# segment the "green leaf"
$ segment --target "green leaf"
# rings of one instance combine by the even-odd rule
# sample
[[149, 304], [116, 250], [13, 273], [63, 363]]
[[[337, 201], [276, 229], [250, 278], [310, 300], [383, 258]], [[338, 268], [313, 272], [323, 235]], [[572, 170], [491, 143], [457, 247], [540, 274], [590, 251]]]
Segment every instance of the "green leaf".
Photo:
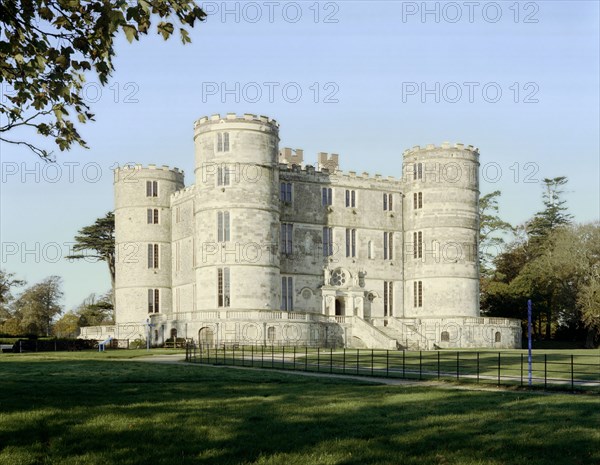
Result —
[[134, 39], [138, 40], [138, 34], [137, 30], [134, 26], [126, 24], [122, 26], [123, 29], [125, 33], [127, 39], [130, 44]]

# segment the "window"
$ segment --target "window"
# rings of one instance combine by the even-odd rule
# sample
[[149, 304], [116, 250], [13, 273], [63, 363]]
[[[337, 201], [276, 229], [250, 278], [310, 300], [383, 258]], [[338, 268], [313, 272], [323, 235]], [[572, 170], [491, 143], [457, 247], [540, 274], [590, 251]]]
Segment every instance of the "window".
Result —
[[293, 277], [281, 277], [281, 310], [288, 311], [293, 311]]
[[291, 203], [292, 199], [292, 184], [288, 182], [282, 182], [280, 185], [280, 200], [283, 202]]
[[148, 268], [151, 269], [158, 269], [159, 267], [159, 245], [157, 244], [148, 244]]
[[413, 235], [413, 258], [417, 259], [418, 258], [422, 258], [423, 254], [423, 243], [422, 232], [420, 231], [418, 232], [414, 232]]
[[328, 227], [323, 227], [323, 256], [331, 256], [333, 253], [333, 245], [332, 228]]
[[332, 189], [330, 188], [323, 187], [322, 190], [322, 206], [328, 206], [332, 205]]
[[228, 132], [225, 132], [221, 133], [217, 133], [217, 152], [229, 152], [229, 134]]
[[292, 255], [293, 239], [293, 224], [285, 223], [281, 223], [281, 243], [280, 245], [281, 249], [281, 253], [287, 255]]
[[390, 193], [383, 193], [383, 210], [386, 211], [392, 211], [393, 209], [393, 195]]
[[413, 180], [422, 180], [423, 169], [422, 164], [423, 163], [415, 163], [413, 166]]
[[146, 196], [149, 197], [157, 197], [158, 195], [158, 182], [156, 181], [147, 181], [146, 184]]
[[217, 271], [217, 284], [218, 302], [217, 300], [218, 307], [230, 307], [230, 270], [227, 266], [226, 268], [218, 268]]
[[384, 316], [393, 316], [393, 282], [384, 281], [384, 291], [383, 295], [384, 305]]
[[148, 313], [158, 313], [160, 309], [159, 306], [160, 299], [159, 294], [159, 289], [148, 289]]
[[416, 209], [421, 209], [423, 205], [423, 201], [422, 192], [418, 192], [413, 194], [413, 208]]
[[393, 258], [393, 232], [384, 232], [384, 260], [392, 260]]
[[354, 229], [346, 229], [346, 257], [355, 257], [356, 255], [356, 230]]
[[356, 205], [356, 194], [355, 190], [346, 190], [345, 193], [345, 206], [354, 208]]
[[501, 341], [501, 333], [499, 332], [495, 332], [495, 341], [496, 343], [500, 343]]
[[150, 224], [158, 224], [159, 222], [159, 210], [157, 209], [147, 209], [147, 223]]
[[416, 281], [415, 280], [413, 289], [414, 305], [415, 308], [424, 306], [423, 305], [423, 290], [422, 281]]
[[217, 214], [217, 219], [218, 227], [217, 236], [218, 242], [226, 242], [230, 241], [230, 215], [228, 211], [218, 211]]
[[267, 334], [268, 342], [269, 340], [272, 344], [275, 340], [275, 327], [271, 326], [267, 328]]
[[222, 165], [217, 168], [217, 185], [220, 186], [229, 186], [230, 184], [230, 171], [228, 167], [224, 165]]
[[449, 332], [447, 331], [443, 331], [441, 334], [441, 342], [449, 342], [450, 340]]

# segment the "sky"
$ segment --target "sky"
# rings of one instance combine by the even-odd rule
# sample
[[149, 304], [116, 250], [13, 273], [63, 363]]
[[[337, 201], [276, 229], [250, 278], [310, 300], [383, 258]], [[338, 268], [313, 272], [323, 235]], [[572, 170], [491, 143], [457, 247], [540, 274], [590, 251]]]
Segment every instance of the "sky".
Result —
[[[407, 2], [385, 1], [279, 2], [202, 2], [208, 18], [189, 32], [193, 44], [182, 45], [177, 36], [166, 42], [154, 33], [130, 45], [123, 37], [116, 41], [115, 71], [108, 85], [102, 88], [93, 74], [88, 76], [84, 97], [94, 110], [96, 121], [78, 127], [91, 148], [57, 152], [56, 164], [46, 164], [24, 148], [0, 144], [0, 267], [33, 284], [53, 274], [64, 278], [64, 310], [72, 310], [91, 293], [102, 294], [111, 287], [106, 263], [72, 262], [65, 260], [77, 231], [113, 209], [112, 168], [130, 163], [166, 165], [185, 170], [187, 186], [193, 183], [193, 122], [202, 116], [218, 113], [251, 113], [271, 116], [280, 122], [280, 147], [304, 148], [306, 163], [314, 163], [318, 152], [339, 153], [341, 170], [401, 177], [402, 151], [416, 145], [463, 142], [480, 148], [481, 194], [501, 190], [500, 216], [513, 224], [521, 224], [542, 208], [542, 179], [567, 175], [565, 199], [577, 222], [597, 221], [600, 217], [599, 3], [595, 1], [477, 2]], [[29, 133], [24, 136], [46, 148], [55, 149], [50, 141]], [[1, 99], [11, 91], [3, 82]]]

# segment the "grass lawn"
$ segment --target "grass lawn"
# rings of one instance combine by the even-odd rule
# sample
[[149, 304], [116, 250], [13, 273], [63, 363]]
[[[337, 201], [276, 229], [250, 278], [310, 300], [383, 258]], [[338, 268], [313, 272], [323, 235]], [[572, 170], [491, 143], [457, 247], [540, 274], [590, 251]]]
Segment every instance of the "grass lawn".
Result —
[[276, 464], [295, 465], [328, 464], [445, 465], [600, 464], [600, 397], [590, 395], [546, 394], [537, 392], [479, 391], [403, 386], [383, 386], [345, 380], [307, 377], [274, 372], [185, 365], [163, 365], [124, 359], [146, 354], [145, 350], [100, 353], [0, 354], [0, 465], [24, 464], [122, 464]]

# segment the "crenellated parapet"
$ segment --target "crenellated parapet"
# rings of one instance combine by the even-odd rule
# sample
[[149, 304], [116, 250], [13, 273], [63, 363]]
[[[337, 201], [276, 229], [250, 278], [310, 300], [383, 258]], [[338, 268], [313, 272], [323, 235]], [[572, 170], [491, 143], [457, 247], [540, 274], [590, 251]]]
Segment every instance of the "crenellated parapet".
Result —
[[403, 156], [406, 156], [418, 153], [432, 152], [436, 151], [445, 150], [443, 151], [452, 150], [468, 151], [478, 155], [479, 153], [479, 149], [471, 145], [466, 146], [462, 143], [458, 143], [452, 144], [448, 142], [444, 142], [438, 146], [434, 144], [429, 144], [423, 147], [417, 145], [411, 148], [407, 149], [403, 152]]

